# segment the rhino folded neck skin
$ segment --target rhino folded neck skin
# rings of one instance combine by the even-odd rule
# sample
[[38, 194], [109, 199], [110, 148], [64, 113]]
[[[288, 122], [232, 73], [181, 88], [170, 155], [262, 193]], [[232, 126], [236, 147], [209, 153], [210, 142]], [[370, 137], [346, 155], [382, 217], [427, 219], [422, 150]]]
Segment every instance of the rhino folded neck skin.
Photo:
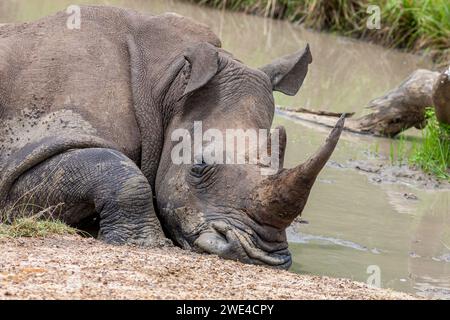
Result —
[[[266, 176], [261, 174], [263, 166], [259, 164], [230, 165], [201, 163], [193, 164], [174, 164], [170, 157], [174, 142], [166, 138], [164, 144], [156, 180], [156, 198], [160, 217], [167, 233], [182, 248], [215, 254], [225, 258], [250, 263], [267, 265], [287, 269], [292, 263], [284, 230], [303, 209], [314, 181], [334, 150], [343, 127], [344, 118], [341, 118], [322, 147], [304, 163], [292, 169], [280, 169], [276, 175]], [[165, 129], [165, 137], [169, 137], [173, 131], [182, 128], [192, 133], [195, 121], [202, 121], [204, 129], [212, 128], [224, 131], [229, 128], [242, 129], [270, 129], [274, 112], [273, 90], [290, 95], [296, 94], [305, 78], [308, 67], [312, 60], [308, 45], [304, 50], [281, 58], [258, 70], [251, 69], [216, 47], [206, 43], [201, 43], [187, 50], [185, 57], [187, 63], [173, 83], [184, 83], [180, 97], [172, 106], [172, 117]], [[283, 127], [279, 127], [279, 161], [282, 168], [286, 143], [286, 134]]]

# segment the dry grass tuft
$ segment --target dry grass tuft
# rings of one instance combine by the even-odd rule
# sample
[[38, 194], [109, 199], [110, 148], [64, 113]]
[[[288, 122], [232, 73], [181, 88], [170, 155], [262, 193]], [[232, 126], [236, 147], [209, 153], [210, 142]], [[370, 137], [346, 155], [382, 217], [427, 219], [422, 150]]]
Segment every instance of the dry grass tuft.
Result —
[[79, 232], [78, 230], [67, 225], [63, 222], [53, 217], [55, 213], [59, 208], [59, 205], [42, 209], [31, 215], [27, 205], [17, 205], [15, 206], [0, 210], [0, 238], [38, 237], [38, 238], [51, 236], [54, 235], [73, 235]]

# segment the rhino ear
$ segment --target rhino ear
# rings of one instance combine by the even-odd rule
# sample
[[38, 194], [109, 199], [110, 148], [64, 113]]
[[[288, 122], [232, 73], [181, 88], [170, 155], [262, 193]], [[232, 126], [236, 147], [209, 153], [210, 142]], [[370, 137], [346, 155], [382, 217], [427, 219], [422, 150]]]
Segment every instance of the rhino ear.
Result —
[[205, 42], [202, 42], [192, 47], [188, 48], [184, 55], [185, 59], [190, 63], [191, 67], [190, 75], [189, 80], [186, 87], [183, 95], [188, 94], [200, 88], [206, 84], [216, 74], [218, 70], [219, 60], [218, 52], [217, 48], [210, 44]]
[[293, 96], [298, 92], [306, 76], [308, 70], [308, 66], [312, 61], [312, 57], [308, 43], [304, 50], [302, 50], [290, 55], [284, 56], [259, 69], [268, 75], [272, 83], [273, 89], [275, 91], [279, 91], [287, 95]]

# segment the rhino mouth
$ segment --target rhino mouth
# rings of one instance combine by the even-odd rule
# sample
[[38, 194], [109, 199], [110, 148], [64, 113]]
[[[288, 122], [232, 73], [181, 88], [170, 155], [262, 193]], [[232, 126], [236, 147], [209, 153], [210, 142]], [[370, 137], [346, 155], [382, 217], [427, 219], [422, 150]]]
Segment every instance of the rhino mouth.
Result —
[[201, 252], [218, 255], [223, 258], [233, 260], [237, 260], [245, 263], [263, 265], [268, 265], [277, 268], [284, 269], [288, 269], [292, 262], [290, 253], [287, 248], [287, 244], [277, 243], [273, 244], [265, 242], [261, 239], [255, 239], [255, 235], [250, 234], [232, 226], [224, 221], [216, 221], [211, 223], [209, 228], [200, 234], [194, 243], [195, 249]]

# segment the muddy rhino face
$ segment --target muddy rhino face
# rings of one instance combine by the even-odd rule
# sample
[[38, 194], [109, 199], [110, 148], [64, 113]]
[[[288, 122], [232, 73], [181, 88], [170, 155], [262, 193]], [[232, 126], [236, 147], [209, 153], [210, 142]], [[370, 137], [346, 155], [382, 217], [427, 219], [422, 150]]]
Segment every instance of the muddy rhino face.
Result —
[[188, 70], [179, 77], [186, 77], [180, 93], [178, 110], [167, 129], [164, 147], [156, 181], [156, 195], [160, 218], [166, 232], [177, 244], [186, 249], [215, 254], [227, 259], [238, 260], [247, 263], [268, 265], [286, 269], [292, 264], [284, 229], [301, 213], [316, 177], [330, 156], [338, 140], [343, 124], [341, 119], [323, 147], [305, 163], [288, 170], [282, 168], [286, 141], [284, 128], [278, 127], [269, 134], [274, 112], [273, 90], [277, 90], [289, 95], [296, 94], [305, 78], [309, 64], [312, 60], [309, 47], [292, 55], [283, 57], [257, 70], [249, 68], [229, 55], [208, 44], [200, 44], [186, 53]]

